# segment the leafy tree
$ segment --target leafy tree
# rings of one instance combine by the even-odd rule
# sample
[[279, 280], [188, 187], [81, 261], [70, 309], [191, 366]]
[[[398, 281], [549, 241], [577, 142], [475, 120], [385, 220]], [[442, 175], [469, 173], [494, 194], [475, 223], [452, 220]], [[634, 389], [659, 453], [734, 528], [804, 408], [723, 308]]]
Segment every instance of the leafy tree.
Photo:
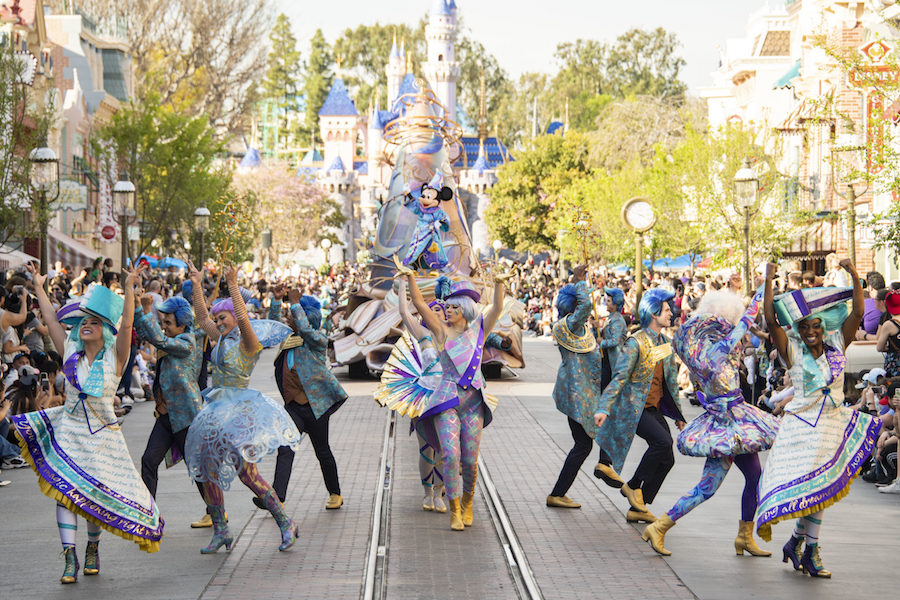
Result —
[[481, 82], [484, 77], [486, 119], [488, 127], [496, 126], [501, 139], [508, 140], [512, 135], [503, 116], [510, 101], [513, 91], [512, 83], [504, 69], [500, 66], [495, 56], [488, 52], [480, 42], [463, 33], [458, 39], [456, 46], [456, 59], [460, 64], [460, 77], [458, 83], [458, 95], [457, 102], [467, 116], [472, 126], [477, 129], [481, 102]]
[[136, 189], [137, 215], [143, 225], [138, 256], [149, 248], [152, 242], [173, 230], [185, 232], [192, 229], [194, 208], [206, 205], [211, 211], [220, 198], [227, 195], [231, 179], [229, 172], [215, 166], [215, 160], [223, 149], [214, 131], [205, 118], [184, 116], [162, 106], [157, 96], [150, 96], [143, 101], [123, 106], [106, 125], [99, 129], [92, 141], [94, 155], [126, 172]]
[[303, 91], [305, 98], [305, 122], [303, 133], [311, 138], [314, 143], [319, 137], [319, 127], [318, 112], [324, 103], [331, 86], [333, 75], [332, 69], [333, 59], [331, 48], [327, 43], [321, 29], [317, 29], [310, 43], [310, 49]]
[[273, 258], [318, 242], [328, 228], [339, 228], [345, 220], [339, 204], [328, 196], [315, 184], [297, 176], [286, 162], [269, 162], [248, 172], [235, 175], [234, 188], [240, 194], [250, 194], [258, 199], [251, 219], [256, 230], [267, 228], [272, 230], [272, 248]]
[[[28, 153], [43, 143], [47, 135], [52, 106], [49, 102], [42, 108], [36, 104], [35, 97], [42, 94], [47, 98], [50, 82], [38, 76], [34, 89], [22, 82], [26, 71], [26, 64], [17, 58], [11, 45], [0, 48], [0, 243], [4, 244], [11, 239], [36, 234], [41, 224], [47, 224], [50, 218], [50, 208], [32, 202], [33, 192], [30, 185], [31, 164], [28, 158]], [[23, 209], [30, 206], [33, 219], [30, 231], [23, 230]]]
[[558, 222], [553, 220], [552, 211], [561, 198], [564, 191], [572, 182], [587, 175], [587, 141], [584, 136], [571, 132], [564, 137], [557, 135], [540, 136], [531, 141], [523, 151], [517, 153], [515, 161], [504, 165], [498, 169], [498, 181], [490, 192], [491, 201], [486, 218], [491, 232], [509, 247], [519, 250], [537, 251], [557, 247]]
[[687, 87], [679, 78], [680, 72], [687, 62], [675, 53], [680, 45], [675, 34], [660, 27], [651, 31], [635, 28], [628, 30], [617, 38], [615, 44], [608, 49], [606, 73], [609, 93], [615, 96], [644, 95], [663, 97], [682, 97]]
[[302, 65], [295, 37], [292, 32], [289, 18], [283, 13], [278, 16], [270, 36], [271, 48], [268, 55], [268, 67], [262, 85], [265, 95], [269, 98], [276, 100], [281, 116], [282, 127], [280, 137], [287, 140], [288, 136], [288, 113], [296, 110]]

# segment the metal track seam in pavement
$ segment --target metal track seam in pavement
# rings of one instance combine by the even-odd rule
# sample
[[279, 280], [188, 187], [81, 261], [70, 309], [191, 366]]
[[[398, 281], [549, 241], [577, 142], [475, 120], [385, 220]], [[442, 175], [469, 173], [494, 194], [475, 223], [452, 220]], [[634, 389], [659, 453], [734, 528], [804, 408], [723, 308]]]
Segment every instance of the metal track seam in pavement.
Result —
[[385, 429], [381, 452], [381, 457], [372, 514], [372, 523], [361, 596], [362, 600], [371, 600], [384, 597], [386, 588], [384, 574], [386, 570], [390, 512], [391, 468], [395, 445], [396, 413], [390, 410], [385, 422]]
[[508, 515], [494, 484], [484, 460], [479, 456], [478, 463], [478, 481], [497, 534], [507, 556], [507, 565], [512, 579], [516, 587], [519, 597], [525, 600], [543, 600], [542, 594], [524, 551], [516, 535]]

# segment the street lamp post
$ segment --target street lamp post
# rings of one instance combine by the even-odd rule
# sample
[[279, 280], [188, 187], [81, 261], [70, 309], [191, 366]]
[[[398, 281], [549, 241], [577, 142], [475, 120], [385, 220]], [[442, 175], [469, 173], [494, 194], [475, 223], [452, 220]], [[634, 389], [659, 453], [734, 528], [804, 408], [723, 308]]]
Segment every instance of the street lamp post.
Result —
[[492, 242], [493, 256], [495, 264], [499, 258], [499, 253], [503, 246], [502, 242], [498, 239], [496, 239]]
[[194, 212], [194, 224], [199, 237], [197, 255], [197, 268], [202, 268], [204, 261], [204, 248], [205, 234], [209, 231], [210, 221], [210, 211], [205, 207], [198, 207]]
[[641, 197], [635, 197], [626, 202], [622, 209], [622, 218], [626, 225], [634, 231], [635, 237], [635, 283], [636, 287], [635, 302], [635, 310], [637, 310], [641, 300], [643, 289], [643, 248], [644, 234], [654, 226], [656, 221], [656, 216], [652, 206], [647, 198]]
[[122, 273], [120, 281], [124, 284], [126, 276], [124, 270], [127, 265], [128, 259], [128, 220], [131, 215], [133, 202], [135, 194], [135, 187], [132, 182], [123, 179], [116, 182], [113, 188], [113, 193], [116, 205], [118, 205], [120, 212], [120, 228], [121, 250], [120, 257]]
[[324, 250], [325, 264], [329, 266], [329, 252], [332, 245], [331, 240], [327, 238], [323, 238], [320, 242], [320, 247]]
[[49, 203], [55, 201], [59, 195], [59, 161], [54, 151], [45, 145], [30, 151], [29, 160], [32, 164], [31, 179], [31, 185], [37, 196], [37, 215], [40, 232], [40, 274], [47, 275], [49, 259], [48, 253], [47, 236], [49, 213]]
[[758, 191], [759, 181], [749, 159], [745, 159], [742, 168], [738, 170], [734, 177], [735, 193], [738, 205], [743, 209], [744, 217], [744, 224], [743, 228], [744, 238], [743, 258], [744, 284], [745, 294], [750, 295], [751, 291], [749, 246], [750, 242], [749, 230], [750, 222], [750, 208], [756, 204]]

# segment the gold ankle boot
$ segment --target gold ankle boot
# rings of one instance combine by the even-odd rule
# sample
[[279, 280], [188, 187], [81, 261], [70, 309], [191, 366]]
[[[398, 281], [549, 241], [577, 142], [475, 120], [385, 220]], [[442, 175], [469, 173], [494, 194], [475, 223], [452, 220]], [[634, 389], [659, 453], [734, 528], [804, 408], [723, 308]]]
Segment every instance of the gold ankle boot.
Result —
[[343, 503], [343, 497], [339, 494], [330, 494], [330, 495], [325, 508], [328, 510], [333, 510], [340, 509]]
[[450, 529], [456, 531], [463, 531], [465, 528], [463, 521], [461, 508], [459, 499], [448, 498], [450, 518]]
[[567, 508], [576, 509], [581, 508], [581, 504], [576, 502], [565, 496], [548, 496], [546, 502], [547, 507]]
[[753, 521], [745, 521], [741, 520], [739, 523], [739, 532], [734, 542], [735, 551], [737, 555], [743, 555], [745, 550], [753, 556], [769, 557], [772, 553], [764, 550], [759, 547], [755, 541], [752, 534], [753, 526]]
[[626, 516], [626, 521], [629, 523], [642, 522], [647, 523], [651, 523], [657, 520], [657, 517], [650, 512], [640, 512], [633, 509], [628, 509]]
[[664, 556], [670, 556], [671, 552], [664, 548], [664, 538], [667, 531], [675, 525], [675, 522], [666, 514], [663, 515], [645, 528], [642, 535], [642, 539], [649, 542], [654, 551]]
[[649, 511], [643, 500], [642, 491], [640, 488], [634, 489], [630, 488], [626, 482], [620, 489], [620, 493], [626, 498], [633, 509], [639, 512], [649, 512]]
[[463, 524], [470, 527], [473, 523], [473, 514], [474, 492], [464, 492], [462, 497], [461, 506]]

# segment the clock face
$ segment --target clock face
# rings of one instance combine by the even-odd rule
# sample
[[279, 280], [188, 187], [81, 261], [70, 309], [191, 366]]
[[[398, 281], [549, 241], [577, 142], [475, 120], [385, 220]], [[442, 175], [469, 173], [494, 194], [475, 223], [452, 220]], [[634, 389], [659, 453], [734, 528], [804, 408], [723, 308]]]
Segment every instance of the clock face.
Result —
[[651, 228], [655, 222], [656, 218], [652, 206], [646, 201], [642, 199], [631, 201], [627, 204], [623, 212], [623, 217], [628, 225], [636, 231], [640, 232], [645, 231]]

